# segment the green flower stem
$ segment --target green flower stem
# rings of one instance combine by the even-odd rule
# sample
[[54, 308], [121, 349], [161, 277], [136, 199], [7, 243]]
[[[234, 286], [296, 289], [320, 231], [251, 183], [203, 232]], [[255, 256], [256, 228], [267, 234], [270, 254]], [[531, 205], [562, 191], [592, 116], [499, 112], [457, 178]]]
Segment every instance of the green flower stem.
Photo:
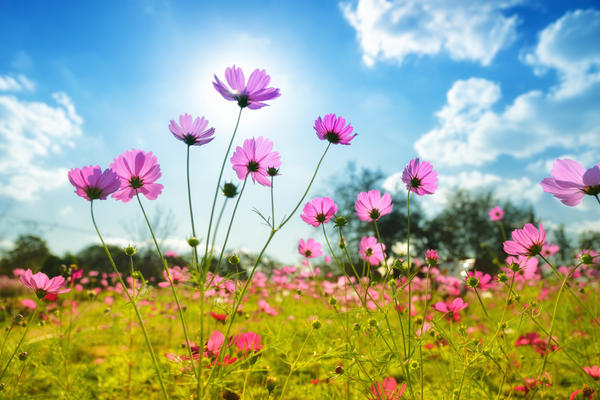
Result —
[[501, 233], [503, 240], [503, 241], [507, 241], [507, 237], [506, 234], [505, 229], [501, 220], [498, 221], [501, 232]]
[[209, 221], [207, 237], [206, 238], [206, 243], [203, 261], [203, 280], [206, 274], [210, 265], [207, 258], [208, 256], [208, 248], [210, 240], [211, 231], [215, 208], [222, 178], [224, 170], [232, 145], [238, 129], [241, 116], [243, 108], [240, 107], [239, 113], [237, 119], [236, 124], [225, 154], [219, 174], [219, 176], [214, 194]]
[[[541, 379], [546, 367], [549, 353], [550, 353], [550, 346], [553, 340], [552, 336], [554, 331], [555, 323], [556, 316], [561, 295], [563, 291], [567, 284], [567, 282], [576, 270], [578, 266], [575, 266], [563, 280], [558, 292], [553, 311], [550, 325], [550, 329], [548, 335], [548, 340], [546, 345], [546, 349], [543, 360], [542, 365], [538, 374], [538, 379]], [[531, 399], [533, 399], [538, 391], [540, 389], [536, 385], [536, 389], [532, 395]]]
[[279, 400], [283, 400], [289, 379], [295, 368], [295, 367], [299, 360], [303, 350], [310, 337], [314, 330], [314, 328], [311, 328], [304, 341], [295, 360], [290, 367], [290, 370], [285, 380]]
[[421, 328], [419, 344], [420, 372], [421, 394], [421, 400], [423, 400], [424, 396], [424, 382], [423, 359], [422, 355], [423, 347], [423, 340], [424, 328], [428, 306], [429, 287], [430, 275], [430, 265], [428, 264], [426, 279], [425, 306], [424, 307]]
[[112, 267], [119, 280], [119, 281], [133, 308], [139, 321], [142, 332], [144, 336], [147, 347], [152, 359], [155, 370], [158, 377], [164, 399], [168, 399], [168, 397], [164, 383], [160, 372], [160, 368], [142, 318], [136, 303], [125, 284], [108, 249], [98, 228], [95, 219], [93, 209], [93, 201], [90, 203], [91, 217], [94, 227]]
[[[272, 229], [252, 268], [250, 273], [244, 285], [240, 294], [234, 304], [226, 331], [225, 338], [229, 337], [233, 323], [240, 305], [252, 281], [257, 268], [265, 252], [276, 233], [278, 231], [288, 222], [303, 202], [311, 187], [327, 152], [330, 147], [331, 143], [329, 143], [326, 148], [317, 165], [308, 186], [299, 202], [287, 218], [283, 220], [277, 228]], [[220, 351], [217, 357], [217, 361], [212, 369], [205, 385], [201, 390], [201, 393], [204, 394], [204, 390], [211, 383], [214, 378], [216, 369], [220, 371], [219, 361], [222, 361], [226, 351]]]
[[25, 338], [28, 332], [30, 327], [38, 313], [39, 303], [38, 306], [30, 316], [22, 336], [10, 357], [7, 362], [7, 363], [0, 374], [0, 381], [1, 381], [9, 367]]
[[[411, 335], [412, 297], [412, 278], [408, 283], [408, 316], [407, 327], [408, 353], [410, 357], [411, 351]], [[407, 269], [410, 275], [411, 268], [410, 249], [410, 191], [408, 191], [407, 198]]]
[[290, 213], [288, 217], [284, 219], [281, 223], [275, 230], [279, 230], [290, 220], [298, 209], [302, 204], [308, 193], [312, 185], [323, 160], [329, 149], [331, 145], [331, 142], [329, 142], [318, 163], [314, 173], [303, 195], [295, 207]]
[[274, 187], [273, 189], [274, 183], [274, 177], [272, 176], [270, 177], [271, 183], [270, 189], [271, 201], [271, 217], [272, 221], [271, 223], [273, 230], [275, 227], [275, 220], [274, 201]]
[[[597, 317], [589, 308], [586, 304], [582, 302], [572, 290], [568, 282], [566, 285], [566, 289], [576, 301], [588, 314], [594, 321], [598, 321]], [[558, 280], [561, 280], [561, 275], [554, 265], [549, 262], [542, 254], [539, 254], [540, 258], [542, 258], [546, 264], [550, 266]], [[599, 325], [593, 324], [597, 327]]]
[[[408, 335], [406, 339], [408, 343], [408, 349], [406, 350], [405, 357], [406, 358], [411, 356], [410, 349], [410, 340], [411, 342], [410, 331], [411, 309], [410, 307], [411, 285], [412, 280], [408, 282], [409, 288], [409, 303], [408, 326]], [[378, 242], [379, 242], [384, 264], [387, 272], [389, 271], [389, 267], [386, 259], [383, 245], [378, 227], [377, 220], [373, 220], [376, 234]], [[413, 389], [411, 375], [409, 369], [407, 365], [405, 365], [405, 371], [407, 378], [410, 393], [412, 398], [414, 398], [414, 394]], [[401, 316], [398, 310], [398, 306], [397, 302], [396, 291], [397, 289], [395, 284], [392, 285], [392, 296], [394, 299], [394, 304], [397, 310], [398, 316], [401, 321]], [[421, 383], [421, 399], [423, 396], [423, 386]], [[403, 340], [404, 342], [404, 328], [400, 331], [402, 332]], [[394, 335], [392, 333], [390, 327], [390, 333], [393, 339]], [[410, 266], [410, 261], [408, 265]], [[422, 374], [421, 377], [422, 380]]]
[[[190, 145], [187, 146], [186, 169], [187, 188], [188, 196], [188, 203], [190, 215], [191, 226], [192, 232], [192, 236], [196, 239], [196, 233], [194, 219], [192, 203], [191, 189], [190, 178]], [[199, 270], [199, 266], [197, 262], [198, 258], [197, 248], [195, 245], [193, 248], [194, 258], [196, 261], [195, 266], [197, 271]]]
[[165, 273], [169, 282], [172, 293], [177, 306], [178, 312], [180, 318], [188, 352], [194, 375], [198, 380], [198, 373], [195, 365], [190, 342], [186, 323], [184, 317], [182, 308], [177, 294], [167, 262], [162, 253], [144, 208], [140, 199], [139, 194], [136, 189], [136, 197], [141, 210], [152, 237], [158, 255], [162, 262]]
[[214, 249], [217, 237], [217, 236], [221, 222], [229, 198], [225, 197], [225, 199], [222, 206], [216, 221], [215, 228], [213, 232], [211, 243], [211, 250], [209, 258], [210, 260], [212, 257], [212, 249]]
[[215, 272], [217, 272], [221, 265], [226, 246], [228, 241], [229, 237], [233, 224], [237, 209], [243, 194], [248, 178], [248, 174], [244, 180], [244, 181], [233, 210], [228, 227], [225, 239], [221, 249], [217, 265]]
[[476, 287], [473, 287], [473, 289], [479, 302], [484, 313], [487, 319], [489, 319], [489, 316], [482, 300], [478, 292]]

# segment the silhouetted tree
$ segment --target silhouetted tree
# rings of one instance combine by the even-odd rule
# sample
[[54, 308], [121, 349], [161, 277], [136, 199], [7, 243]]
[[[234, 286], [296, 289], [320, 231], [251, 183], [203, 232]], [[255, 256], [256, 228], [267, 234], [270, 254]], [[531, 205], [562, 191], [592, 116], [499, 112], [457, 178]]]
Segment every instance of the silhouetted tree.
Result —
[[15, 241], [12, 249], [6, 252], [4, 257], [0, 261], [0, 274], [8, 275], [12, 275], [12, 270], [16, 268], [30, 268], [35, 272], [39, 271], [46, 260], [51, 254], [45, 240], [35, 235], [20, 235]]

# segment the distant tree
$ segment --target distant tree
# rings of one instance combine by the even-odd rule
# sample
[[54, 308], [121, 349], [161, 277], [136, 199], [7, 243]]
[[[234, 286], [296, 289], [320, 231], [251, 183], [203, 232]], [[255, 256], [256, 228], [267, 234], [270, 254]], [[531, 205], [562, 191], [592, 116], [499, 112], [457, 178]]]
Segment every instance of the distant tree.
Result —
[[556, 256], [561, 263], [569, 263], [573, 259], [575, 251], [572, 246], [571, 241], [567, 234], [565, 230], [565, 226], [561, 224], [558, 228], [557, 228], [552, 231], [552, 237], [555, 244], [559, 246], [559, 250]]
[[8, 275], [12, 275], [12, 271], [16, 268], [31, 268], [34, 272], [39, 271], [46, 260], [51, 254], [45, 240], [35, 235], [20, 235], [15, 241], [12, 249], [6, 252], [4, 256], [0, 261], [0, 274]]
[[588, 231], [581, 232], [578, 237], [578, 249], [589, 249], [597, 251], [600, 251], [600, 232], [596, 231], [586, 230]]
[[441, 251], [442, 255], [448, 256], [452, 259], [476, 258], [476, 269], [494, 272], [498, 268], [494, 261], [503, 263], [505, 255], [502, 249], [502, 236], [497, 222], [490, 221], [488, 213], [492, 207], [499, 204], [503, 208], [505, 213], [502, 222], [508, 237], [513, 229], [520, 228], [526, 223], [535, 221], [535, 215], [532, 207], [524, 205], [518, 206], [509, 201], [502, 203], [496, 200], [491, 192], [477, 194], [473, 194], [463, 190], [458, 190], [450, 195], [444, 209], [427, 224], [427, 246]]

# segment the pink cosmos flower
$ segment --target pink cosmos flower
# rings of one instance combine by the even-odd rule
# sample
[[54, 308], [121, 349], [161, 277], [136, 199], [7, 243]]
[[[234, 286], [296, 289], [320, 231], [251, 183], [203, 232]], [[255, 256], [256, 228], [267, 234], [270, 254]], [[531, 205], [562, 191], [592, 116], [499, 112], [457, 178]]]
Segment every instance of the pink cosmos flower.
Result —
[[[182, 268], [178, 266], [173, 266], [175, 267], [169, 269], [173, 283], [176, 284], [188, 281], [190, 278], [187, 268], [185, 267]], [[158, 283], [158, 286], [163, 288], [170, 287], [170, 284], [168, 279], [167, 272], [163, 269], [163, 274], [165, 281]]]
[[[519, 265], [520, 269], [515, 276], [515, 281], [527, 282], [533, 279], [537, 276], [538, 264], [539, 262], [537, 258], [532, 258], [525, 256], [510, 256], [506, 258], [506, 263], [509, 265], [515, 264]], [[509, 278], [512, 278], [513, 271], [509, 268], [504, 267], [506, 268], [502, 268], [504, 272], [506, 272]]]
[[362, 192], [358, 194], [355, 204], [355, 210], [358, 217], [363, 221], [376, 221], [381, 217], [392, 212], [392, 201], [389, 193], [384, 193], [382, 197], [378, 190], [372, 190], [367, 192]]
[[352, 134], [353, 128], [350, 124], [346, 125], [346, 120], [340, 116], [338, 117], [334, 114], [327, 114], [323, 118], [318, 117], [314, 124], [314, 128], [320, 140], [328, 140], [330, 143], [335, 144], [350, 145], [351, 140], [358, 134]]
[[314, 258], [318, 257], [322, 255], [322, 251], [321, 244], [315, 241], [311, 237], [305, 242], [303, 238], [299, 240], [298, 248], [298, 252], [303, 256], [307, 258]]
[[541, 253], [545, 241], [546, 233], [543, 228], [541, 222], [539, 226], [539, 230], [532, 224], [528, 223], [521, 229], [517, 229], [512, 232], [512, 239], [504, 242], [503, 246], [506, 253], [512, 255], [535, 256]]
[[211, 334], [206, 345], [206, 355], [209, 357], [216, 357], [219, 353], [225, 339], [224, 334], [217, 330], [214, 330]]
[[208, 143], [214, 139], [214, 135], [215, 129], [212, 127], [208, 129], [207, 128], [209, 121], [207, 120], [203, 116], [194, 120], [192, 116], [187, 113], [179, 116], [179, 125], [173, 120], [170, 121], [169, 128], [174, 137], [190, 146], [201, 146]]
[[244, 142], [242, 148], [238, 145], [230, 160], [239, 179], [245, 179], [249, 173], [252, 178], [253, 182], [257, 182], [264, 186], [271, 187], [268, 171], [270, 168], [277, 169], [281, 166], [280, 156], [278, 152], [272, 152], [273, 142], [261, 136], [257, 138], [247, 139]]
[[333, 216], [337, 213], [338, 207], [330, 197], [315, 197], [311, 202], [307, 202], [300, 217], [304, 221], [312, 226], [317, 227], [322, 224], [329, 222]]
[[130, 201], [137, 193], [141, 193], [151, 200], [156, 199], [161, 193], [163, 189], [163, 185], [154, 182], [161, 177], [161, 173], [157, 158], [150, 152], [147, 153], [141, 150], [133, 149], [125, 152], [114, 159], [110, 167], [118, 176], [121, 181], [121, 188], [111, 196], [114, 198], [126, 202]]
[[409, 163], [405, 168], [402, 175], [402, 181], [406, 184], [407, 190], [411, 191], [420, 196], [427, 194], [433, 194], [436, 190], [438, 186], [437, 183], [438, 182], [437, 173], [429, 162], [425, 161], [420, 162], [419, 158], [415, 158], [409, 162]]
[[492, 278], [490, 274], [485, 274], [480, 271], [468, 271], [465, 278], [465, 282], [468, 287], [475, 288], [483, 290], [486, 290], [493, 287], [492, 283]]
[[435, 310], [444, 313], [452, 312], [455, 313], [465, 309], [468, 305], [462, 298], [458, 297], [449, 303], [438, 302], [432, 306]]
[[56, 276], [51, 279], [45, 274], [41, 272], [34, 274], [33, 275], [31, 269], [27, 269], [20, 277], [21, 282], [27, 287], [35, 290], [37, 297], [41, 299], [48, 294], [57, 294], [69, 292], [71, 288], [63, 288], [67, 281], [61, 276]]
[[545, 243], [542, 248], [541, 254], [545, 257], [549, 257], [554, 255], [555, 254], [560, 250], [559, 246], [553, 243]]
[[370, 388], [373, 396], [372, 400], [397, 400], [401, 399], [406, 388], [405, 382], [399, 389], [396, 380], [392, 377], [387, 377], [382, 382], [378, 382]]
[[266, 87], [270, 82], [270, 77], [265, 70], [255, 69], [250, 76], [246, 84], [245, 77], [242, 69], [234, 66], [228, 67], [225, 72], [225, 77], [229, 86], [228, 88], [215, 74], [214, 77], [216, 82], [212, 82], [214, 87], [226, 100], [232, 101], [236, 101], [240, 108], [259, 109], [267, 105], [264, 101], [272, 100], [280, 96], [279, 88]]
[[587, 170], [582, 165], [575, 161], [568, 159], [557, 159], [554, 164], [551, 173], [553, 178], [545, 178], [539, 183], [544, 191], [552, 194], [564, 204], [568, 206], [575, 206], [580, 203], [584, 195], [590, 195], [598, 197], [600, 193], [600, 163]]
[[246, 333], [241, 333], [237, 335], [233, 338], [233, 341], [240, 352], [244, 353], [251, 352], [255, 352], [259, 351], [264, 347], [261, 343], [261, 337], [259, 334], [252, 332], [248, 332]]
[[600, 380], [600, 367], [598, 366], [592, 366], [590, 367], [583, 367], [584, 371], [591, 377], [598, 380], [599, 378]]
[[384, 259], [385, 255], [382, 251], [382, 246], [385, 251], [385, 245], [379, 243], [375, 237], [371, 236], [372, 237], [363, 237], [360, 242], [359, 249], [359, 253], [362, 259], [366, 261], [371, 265], [375, 266], [380, 264]]
[[433, 266], [437, 265], [437, 262], [440, 258], [436, 251], [431, 249], [427, 249], [425, 253], [425, 258], [428, 265]]
[[504, 215], [504, 211], [501, 207], [497, 206], [494, 206], [488, 213], [489, 217], [491, 221], [498, 221], [502, 219]]
[[99, 166], [87, 166], [80, 169], [76, 168], [71, 169], [68, 173], [69, 180], [76, 189], [74, 193], [90, 201], [97, 199], [106, 200], [107, 196], [119, 189], [121, 183], [117, 175], [112, 170], [107, 169], [103, 172]]

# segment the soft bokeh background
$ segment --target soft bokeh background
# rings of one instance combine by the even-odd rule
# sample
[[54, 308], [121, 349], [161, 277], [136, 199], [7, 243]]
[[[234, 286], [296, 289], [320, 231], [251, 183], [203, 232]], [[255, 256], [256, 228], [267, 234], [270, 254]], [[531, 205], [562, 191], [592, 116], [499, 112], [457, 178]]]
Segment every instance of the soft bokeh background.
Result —
[[[549, 174], [554, 158], [568, 156], [589, 167], [600, 161], [600, 7], [596, 1], [465, 1], [407, 0], [220, 2], [149, 0], [56, 3], [44, 1], [0, 1], [0, 240], [7, 249], [19, 233], [34, 233], [46, 238], [54, 252], [75, 251], [97, 240], [90, 224], [88, 202], [75, 196], [67, 178], [68, 168], [96, 164], [106, 167], [118, 153], [135, 147], [155, 152], [163, 169], [164, 193], [148, 207], [151, 214], [169, 215], [166, 249], [185, 251], [189, 230], [185, 186], [185, 145], [175, 140], [166, 126], [182, 112], [207, 116], [218, 135], [208, 146], [193, 149], [193, 186], [198, 222], [206, 223], [219, 164], [234, 124], [238, 106], [223, 99], [212, 87], [213, 73], [222, 76], [226, 67], [236, 63], [248, 73], [257, 67], [266, 69], [283, 94], [266, 108], [243, 113], [237, 144], [247, 137], [263, 135], [272, 139], [283, 160], [282, 176], [276, 182], [277, 215], [287, 213], [301, 194], [323, 148], [311, 127], [316, 117], [333, 111], [349, 119], [359, 134], [351, 146], [332, 148], [311, 194], [324, 194], [336, 177], [343, 176], [347, 162], [384, 170], [389, 177], [385, 187], [396, 189], [399, 173], [411, 158], [419, 156], [433, 163], [440, 175], [440, 190], [420, 203], [431, 216], [444, 205], [446, 196], [457, 186], [475, 191], [494, 189], [498, 197], [532, 203], [547, 228], [563, 223], [572, 235], [598, 226], [598, 206], [588, 197], [577, 208], [568, 208], [541, 190], [538, 182]], [[141, 243], [140, 215], [135, 203], [122, 204], [111, 200], [97, 204], [98, 220], [110, 243]], [[251, 209], [268, 210], [268, 189], [252, 184], [241, 206], [231, 246], [254, 249], [263, 244], [268, 232]], [[269, 253], [284, 262], [296, 261], [297, 240], [316, 232], [297, 218], [278, 236]], [[237, 179], [228, 165], [226, 179]]]

